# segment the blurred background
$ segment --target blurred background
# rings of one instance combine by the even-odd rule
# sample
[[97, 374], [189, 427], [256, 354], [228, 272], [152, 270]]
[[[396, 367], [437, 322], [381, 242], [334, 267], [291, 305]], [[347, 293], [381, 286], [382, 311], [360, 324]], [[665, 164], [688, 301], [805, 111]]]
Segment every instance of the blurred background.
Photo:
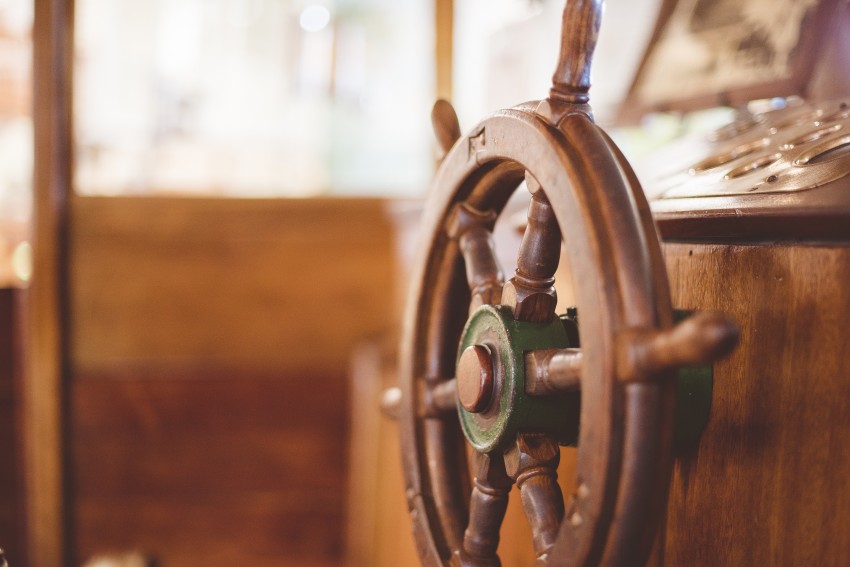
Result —
[[[59, 557], [65, 565], [132, 565], [128, 552], [155, 559], [160, 566], [273, 566], [403, 565], [413, 561], [394, 428], [377, 413], [380, 390], [394, 382], [393, 365], [407, 269], [417, 237], [417, 218], [437, 163], [429, 109], [438, 96], [453, 100], [465, 131], [490, 111], [546, 96], [557, 53], [563, 0], [78, 0], [74, 1], [71, 96], [72, 146], [67, 214], [58, 230], [61, 259], [58, 389], [28, 389], [19, 330], [32, 271], [34, 113], [47, 112], [33, 93], [33, 42], [47, 37], [33, 26], [39, 0], [0, 0], [0, 313], [2, 325], [0, 394], [0, 542], [13, 566], [51, 567], [46, 557]], [[662, 0], [609, 1], [595, 64], [593, 100], [599, 122], [611, 124], [641, 60]], [[43, 406], [61, 427], [59, 445], [44, 445], [26, 424], [40, 419]], [[55, 462], [47, 475], [61, 485], [50, 506], [32, 507], [43, 475], [32, 462]], [[658, 141], [623, 129], [617, 136], [636, 155]]]

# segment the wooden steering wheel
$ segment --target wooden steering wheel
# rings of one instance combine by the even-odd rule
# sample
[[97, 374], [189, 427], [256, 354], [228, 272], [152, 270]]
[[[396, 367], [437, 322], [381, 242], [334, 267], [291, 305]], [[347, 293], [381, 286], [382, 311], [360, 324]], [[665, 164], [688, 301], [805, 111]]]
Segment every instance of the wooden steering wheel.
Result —
[[[600, 21], [601, 0], [570, 0], [565, 10], [560, 63], [548, 99], [495, 113], [461, 138], [454, 113], [445, 102], [435, 107], [435, 125], [445, 148], [453, 144], [437, 174], [424, 217], [425, 242], [415, 267], [403, 334], [398, 409], [408, 504], [423, 565], [497, 566], [500, 527], [512, 486], [516, 484], [532, 531], [537, 566], [643, 565], [651, 549], [660, 513], [664, 507], [671, 468], [675, 369], [680, 365], [708, 362], [732, 349], [738, 336], [733, 324], [720, 315], [699, 314], [674, 328], [664, 262], [649, 209], [632, 169], [606, 134], [594, 124], [588, 102], [590, 61]], [[523, 180], [532, 194], [515, 277], [505, 282], [495, 255], [491, 231], [508, 198]], [[557, 317], [554, 280], [563, 242], [573, 271], [580, 325], [574, 317]], [[577, 444], [574, 491], [566, 505], [556, 478], [560, 444]], [[463, 439], [475, 450], [467, 460]]]

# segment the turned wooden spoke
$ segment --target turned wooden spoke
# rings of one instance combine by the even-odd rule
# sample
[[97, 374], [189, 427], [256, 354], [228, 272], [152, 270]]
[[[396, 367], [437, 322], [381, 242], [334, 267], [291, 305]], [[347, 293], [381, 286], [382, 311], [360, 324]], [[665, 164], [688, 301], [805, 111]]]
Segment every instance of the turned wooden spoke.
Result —
[[513, 481], [506, 473], [505, 464], [501, 455], [476, 453], [474, 459], [474, 480], [470, 503], [470, 513], [468, 526], [464, 533], [463, 548], [459, 553], [462, 566], [467, 567], [493, 567], [501, 564], [497, 555], [500, 528], [504, 518]]
[[518, 320], [534, 322], [547, 322], [553, 317], [557, 298], [554, 286], [554, 275], [558, 267], [560, 256], [561, 234], [552, 206], [537, 182], [531, 175], [526, 174], [526, 179], [529, 189], [533, 193], [531, 203], [528, 210], [528, 223], [520, 246], [516, 274], [503, 288], [502, 303], [512, 308], [515, 316]]
[[385, 390], [382, 394], [380, 402], [380, 408], [385, 417], [398, 420], [402, 398], [402, 393], [400, 387], [392, 387]]
[[465, 263], [467, 278], [471, 295], [470, 313], [482, 304], [498, 304], [501, 298], [504, 277], [496, 256], [492, 233], [492, 229], [497, 216], [494, 211], [482, 212], [475, 209], [464, 202], [456, 206], [449, 218], [447, 229], [449, 236], [457, 241]]
[[[435, 386], [425, 386], [421, 407], [417, 410], [417, 414], [426, 417], [442, 417], [456, 413], [457, 404], [457, 392], [456, 379], [440, 381]], [[380, 408], [385, 417], [398, 420], [402, 399], [402, 393], [399, 387], [390, 387], [383, 392], [380, 402]]]
[[428, 390], [426, 397], [426, 402], [425, 415], [436, 417], [441, 417], [451, 413], [455, 413], [457, 408], [457, 392], [456, 379], [452, 379], [439, 382]]
[[493, 240], [490, 231], [482, 227], [474, 227], [462, 235], [459, 240], [460, 248], [466, 263], [467, 278], [469, 283], [472, 298], [471, 310], [483, 304], [496, 304], [500, 301], [504, 277], [496, 259]]
[[557, 482], [557, 471], [560, 455], [558, 444], [547, 434], [539, 433], [522, 433], [517, 435], [516, 442], [504, 453], [506, 473], [514, 480], [519, 488], [525, 514], [532, 529], [533, 543], [537, 557], [543, 559], [554, 544], [564, 515], [564, 504], [562, 492]]
[[582, 353], [580, 349], [572, 348], [565, 349], [546, 349], [527, 352], [524, 357], [525, 369], [525, 389], [528, 394], [535, 395], [557, 394], [574, 391], [580, 388], [582, 362]]

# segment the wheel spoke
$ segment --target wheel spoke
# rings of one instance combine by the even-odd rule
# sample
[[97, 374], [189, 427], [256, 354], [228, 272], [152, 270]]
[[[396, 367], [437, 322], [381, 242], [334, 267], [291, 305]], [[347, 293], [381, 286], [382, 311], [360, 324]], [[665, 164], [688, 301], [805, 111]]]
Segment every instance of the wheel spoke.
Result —
[[400, 387], [392, 387], [383, 391], [380, 402], [380, 408], [385, 417], [396, 420], [399, 418], [400, 409], [402, 397], [402, 393]]
[[465, 567], [495, 567], [501, 564], [497, 555], [500, 528], [507, 508], [509, 493], [514, 481], [505, 472], [505, 464], [501, 455], [476, 453], [474, 459], [474, 482], [470, 502], [470, 513], [468, 526], [464, 533], [463, 548], [458, 554], [461, 564]]
[[[440, 381], [434, 386], [424, 386], [424, 393], [417, 413], [423, 417], [431, 417], [440, 418], [457, 413], [457, 392], [456, 379], [452, 379]], [[380, 407], [383, 414], [390, 419], [398, 419], [401, 405], [402, 390], [397, 387], [390, 387], [383, 392], [380, 402]]]
[[577, 391], [580, 387], [583, 356], [581, 350], [576, 348], [567, 348], [565, 349], [546, 349], [527, 352], [524, 357], [525, 366], [526, 394], [535, 395], [558, 394]]
[[512, 308], [516, 319], [533, 322], [549, 322], [554, 315], [557, 298], [554, 286], [554, 277], [560, 258], [561, 233], [552, 207], [540, 186], [530, 174], [526, 174], [527, 185], [532, 193], [532, 199], [528, 211], [528, 223], [519, 249], [516, 274], [503, 288], [502, 303]]
[[737, 325], [725, 315], [709, 312], [699, 312], [672, 328], [660, 331], [655, 330], [647, 332], [639, 330], [626, 333], [620, 336], [617, 362], [619, 375], [622, 380], [629, 382], [637, 382], [646, 381], [678, 367], [708, 364], [730, 353], [737, 344], [739, 337]]
[[432, 109], [431, 119], [436, 139], [440, 147], [440, 160], [447, 154], [454, 144], [461, 137], [461, 131], [457, 115], [452, 105], [447, 101], [443, 99], [439, 99], [435, 103]]
[[452, 378], [438, 383], [429, 389], [425, 397], [425, 406], [424, 414], [429, 417], [442, 417], [451, 414], [456, 414], [457, 406], [457, 384], [456, 379]]
[[482, 304], [498, 304], [501, 298], [504, 276], [496, 256], [491, 232], [497, 216], [494, 211], [480, 212], [464, 202], [456, 206], [449, 218], [447, 229], [449, 236], [457, 241], [465, 263], [467, 279], [471, 294], [470, 313]]
[[505, 453], [505, 465], [507, 474], [514, 480], [519, 488], [525, 514], [532, 530], [534, 548], [538, 559], [545, 559], [556, 539], [561, 521], [564, 515], [564, 504], [562, 492], [557, 482], [557, 469], [560, 457], [559, 446], [549, 435], [541, 433], [519, 433], [515, 442]]

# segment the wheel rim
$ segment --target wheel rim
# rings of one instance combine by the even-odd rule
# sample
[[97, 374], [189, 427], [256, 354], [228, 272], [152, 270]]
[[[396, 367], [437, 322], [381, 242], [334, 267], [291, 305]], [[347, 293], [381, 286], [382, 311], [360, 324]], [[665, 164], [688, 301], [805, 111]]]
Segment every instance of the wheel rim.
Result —
[[447, 224], [453, 207], [462, 202], [480, 211], [500, 211], [527, 171], [539, 183], [548, 198], [562, 232], [575, 281], [583, 341], [581, 425], [576, 470], [576, 493], [568, 498], [567, 512], [548, 555], [548, 564], [568, 566], [633, 563], [648, 554], [658, 513], [665, 496], [670, 467], [669, 440], [672, 428], [673, 391], [667, 380], [625, 384], [617, 378], [616, 357], [617, 337], [629, 329], [663, 329], [671, 326], [671, 311], [661, 255], [651, 218], [633, 174], [606, 136], [581, 111], [566, 115], [556, 128], [526, 107], [497, 113], [480, 124], [447, 155], [436, 178], [423, 223], [428, 238], [416, 264], [403, 339], [401, 365], [402, 406], [400, 414], [406, 487], [420, 554], [427, 565], [450, 564], [456, 551], [461, 549], [468, 516], [469, 485], [463, 472], [462, 438], [456, 417], [424, 417], [434, 387], [454, 375], [461, 329], [466, 319], [467, 285], [458, 246], [447, 234]]

